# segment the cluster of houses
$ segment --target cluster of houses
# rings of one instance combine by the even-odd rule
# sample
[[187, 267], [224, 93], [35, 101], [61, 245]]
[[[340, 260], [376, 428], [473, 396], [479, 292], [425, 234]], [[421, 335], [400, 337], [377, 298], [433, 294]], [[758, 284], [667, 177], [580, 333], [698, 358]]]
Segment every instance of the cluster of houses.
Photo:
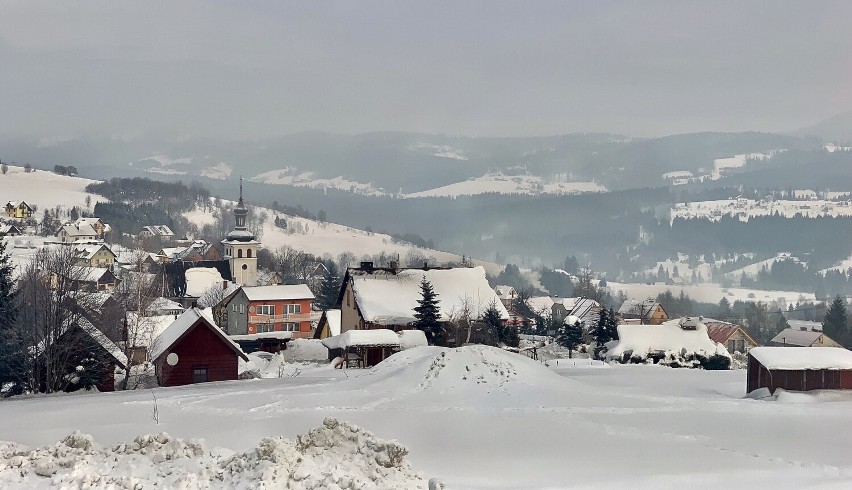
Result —
[[[248, 360], [247, 353], [258, 351], [279, 352], [295, 339], [318, 339], [328, 350], [328, 359], [338, 367], [371, 367], [399, 350], [426, 344], [426, 335], [413, 327], [423, 279], [430, 283], [439, 300], [439, 318], [446, 346], [483, 342], [487, 329], [480, 318], [493, 306], [505, 325], [519, 326], [533, 320], [515, 307], [518, 294], [511, 286], [490, 287], [483, 267], [440, 267], [402, 268], [392, 261], [388, 267], [375, 267], [370, 261], [346, 270], [334, 310], [317, 311], [311, 289], [307, 284], [284, 285], [276, 274], [257, 269], [259, 240], [246, 228], [246, 214], [241, 188], [239, 201], [234, 210], [235, 226], [218, 247], [201, 240], [176, 240], [173, 231], [164, 225], [145, 226], [139, 235], [144, 238], [157, 237], [171, 245], [144, 257], [149, 272], [165, 264], [185, 264], [187, 281], [191, 271], [211, 276], [208, 288], [221, 288], [221, 298], [205, 309], [197, 305], [198, 296], [151, 298], [135, 312], [123, 313], [123, 328], [103, 328], [106, 316], [88, 315], [73, 326], [86, 334], [89, 348], [99, 349], [115, 369], [136, 365], [150, 366], [160, 386], [238, 379], [239, 360]], [[819, 323], [790, 321], [790, 327], [777, 335], [768, 347], [760, 347], [742, 326], [719, 320], [700, 318], [671, 319], [663, 305], [653, 300], [627, 301], [617, 310], [618, 340], [607, 355], [624, 358], [640, 352], [654, 359], [663, 359], [668, 352], [700, 351], [709, 356], [722, 352], [748, 354], [748, 389], [768, 388], [803, 389], [852, 387], [852, 354], [822, 332]], [[127, 250], [114, 251], [102, 241], [110, 226], [97, 218], [87, 217], [62, 225], [55, 246], [70, 246], [83, 273], [74, 277], [73, 289], [97, 299], [97, 311], [105, 311], [118, 306], [113, 294], [124, 276], [131, 273]], [[580, 322], [588, 328], [597, 323], [603, 308], [597, 301], [582, 297], [538, 296], [526, 301], [534, 316], [550, 318], [549, 326]], [[33, 215], [27, 203], [6, 203], [6, 217], [24, 218]], [[145, 325], [145, 335], [128, 336], [129, 325]], [[113, 389], [112, 376], [97, 385], [102, 390]], [[221, 263], [222, 269], [191, 268], [201, 264]], [[19, 228], [5, 226], [5, 234], [21, 233]]]

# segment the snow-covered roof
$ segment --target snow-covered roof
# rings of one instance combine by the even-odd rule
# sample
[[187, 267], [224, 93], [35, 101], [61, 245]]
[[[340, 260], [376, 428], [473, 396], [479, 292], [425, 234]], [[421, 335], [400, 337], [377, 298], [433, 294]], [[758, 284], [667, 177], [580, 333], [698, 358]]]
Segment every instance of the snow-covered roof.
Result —
[[127, 322], [131, 329], [130, 333], [134, 338], [127, 340], [135, 347], [150, 347], [155, 339], [173, 323], [177, 319], [177, 315], [173, 314], [163, 315], [145, 315], [137, 318], [137, 312], [131, 311], [127, 313]]
[[516, 295], [515, 289], [511, 286], [499, 285], [494, 288], [495, 292], [499, 297], [504, 298], [514, 298]]
[[273, 332], [268, 332], [252, 334], [238, 335], [229, 335], [230, 339], [236, 341], [249, 341], [263, 339], [278, 339], [282, 340], [287, 339], [292, 339], [293, 332], [287, 331], [271, 331]]
[[89, 335], [92, 339], [113, 356], [118, 363], [123, 367], [127, 366], [128, 360], [126, 356], [117, 345], [107, 338], [105, 334], [92, 324], [84, 317], [80, 317], [77, 323], [80, 328]]
[[209, 308], [202, 310], [193, 307], [188, 309], [175, 320], [161, 333], [154, 339], [150, 354], [150, 358], [156, 360], [171, 348], [173, 344], [183, 337], [197, 322], [201, 321], [226, 343], [241, 357], [247, 361], [248, 359], [237, 344], [233, 341], [217, 326]]
[[66, 235], [74, 237], [81, 236], [89, 236], [96, 237], [98, 234], [94, 228], [90, 225], [76, 225], [71, 224], [62, 226], [61, 232], [64, 232]]
[[657, 307], [661, 307], [660, 303], [653, 300], [646, 300], [642, 301], [632, 300], [626, 300], [621, 306], [618, 311], [619, 314], [626, 315], [632, 315], [639, 316], [641, 312], [646, 319]]
[[185, 308], [181, 304], [169, 299], [162, 297], [158, 297], [150, 303], [146, 310], [147, 312], [166, 311], [178, 311], [182, 312]]
[[789, 328], [797, 330], [817, 331], [821, 332], [823, 329], [822, 323], [812, 321], [796, 320], [786, 320]]
[[787, 328], [778, 333], [770, 342], [781, 344], [786, 344], [794, 346], [809, 347], [815, 343], [824, 333], [820, 331], [801, 330], [799, 329]]
[[378, 269], [372, 273], [352, 273], [352, 279], [356, 302], [364, 319], [369, 322], [385, 325], [400, 325], [414, 322], [414, 309], [421, 298], [420, 284], [423, 276], [431, 283], [439, 301], [440, 321], [447, 321], [462, 311], [466, 300], [473, 318], [479, 318], [493, 302], [504, 320], [509, 318], [508, 312], [486, 280], [484, 267], [479, 266], [471, 268], [434, 269], [403, 269], [394, 273]]
[[296, 285], [277, 285], [244, 287], [242, 288], [248, 300], [253, 301], [295, 300], [298, 299], [314, 299], [314, 295], [306, 284], [298, 284]]
[[414, 330], [403, 330], [398, 333], [400, 340], [400, 346], [402, 349], [406, 349], [419, 346], [427, 346], [428, 342], [424, 332], [421, 330], [412, 329]]
[[74, 246], [74, 249], [78, 257], [83, 258], [87, 260], [91, 259], [92, 257], [102, 249], [104, 249], [110, 253], [114, 256], [116, 255], [110, 250], [110, 248], [103, 244], [79, 244]]
[[607, 353], [607, 358], [616, 358], [621, 357], [623, 353], [630, 351], [638, 355], [661, 352], [680, 352], [684, 349], [688, 352], [700, 353], [706, 356], [710, 356], [717, 353], [727, 355], [725, 348], [710, 339], [705, 325], [699, 322], [695, 329], [686, 330], [680, 327], [680, 319], [666, 321], [659, 325], [638, 325], [620, 324], [617, 328], [619, 339]]
[[326, 338], [322, 340], [323, 345], [330, 349], [343, 349], [354, 346], [364, 346], [375, 347], [379, 346], [386, 347], [401, 347], [401, 343], [400, 336], [393, 331], [388, 329], [375, 329], [371, 330], [350, 330], [339, 335]]
[[148, 226], [144, 226], [142, 231], [146, 231], [155, 236], [173, 236], [174, 234], [172, 230], [168, 226], [164, 225], [152, 225]]
[[328, 324], [329, 330], [329, 334], [332, 336], [340, 334], [342, 318], [342, 314], [341, 310], [337, 309], [330, 309], [325, 312], [326, 317]]
[[767, 369], [782, 370], [804, 370], [808, 369], [817, 370], [847, 370], [852, 369], [852, 351], [843, 348], [831, 347], [802, 347], [798, 348], [784, 347], [755, 347], [748, 352]]
[[218, 269], [210, 267], [195, 267], [186, 270], [185, 275], [187, 286], [186, 295], [192, 297], [200, 297], [209, 289], [215, 285], [221, 285], [224, 280], [221, 275]]
[[533, 297], [529, 298], [527, 302], [533, 312], [539, 313], [542, 312], [550, 312], [552, 307], [559, 298], [548, 296], [540, 296], [538, 297]]
[[100, 280], [104, 275], [110, 272], [108, 268], [94, 267], [80, 267], [81, 271], [79, 275], [79, 280], [86, 282], [96, 282]]

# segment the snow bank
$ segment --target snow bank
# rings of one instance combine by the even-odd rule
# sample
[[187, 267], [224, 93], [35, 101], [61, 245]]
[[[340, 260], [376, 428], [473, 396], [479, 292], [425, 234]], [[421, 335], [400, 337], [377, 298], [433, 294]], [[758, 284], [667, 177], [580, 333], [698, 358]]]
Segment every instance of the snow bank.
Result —
[[328, 360], [328, 351], [320, 339], [294, 339], [289, 342], [286, 349], [280, 353], [283, 359], [287, 361], [303, 362], [320, 361], [324, 362]]
[[334, 489], [427, 488], [427, 483], [423, 477], [412, 470], [405, 458], [409, 450], [395, 442], [380, 440], [371, 433], [354, 425], [327, 417], [320, 426], [293, 440], [279, 437], [264, 438], [254, 449], [236, 455], [222, 449], [208, 449], [203, 440], [182, 440], [164, 433], [137, 437], [134, 441], [100, 449], [90, 435], [75, 432], [54, 445], [31, 450], [15, 443], [0, 443], [0, 487], [53, 488], [57, 487], [96, 488], [134, 488], [155, 487], [192, 489], [199, 488], [263, 488]]

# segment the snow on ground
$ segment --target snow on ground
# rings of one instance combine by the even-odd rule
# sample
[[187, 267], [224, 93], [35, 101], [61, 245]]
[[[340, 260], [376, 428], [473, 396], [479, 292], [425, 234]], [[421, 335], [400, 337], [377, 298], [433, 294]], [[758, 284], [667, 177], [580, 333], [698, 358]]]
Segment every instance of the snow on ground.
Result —
[[[257, 213], [265, 212], [268, 217], [264, 226], [263, 234], [260, 239], [261, 246], [273, 251], [279, 247], [286, 246], [321, 257], [328, 253], [333, 259], [343, 252], [351, 252], [359, 259], [365, 255], [373, 255], [384, 251], [390, 254], [398, 254], [403, 263], [410, 252], [415, 252], [427, 257], [433, 257], [440, 263], [461, 261], [462, 256], [437, 250], [420, 248], [407, 243], [395, 242], [389, 235], [369, 232], [342, 225], [286, 215], [267, 208], [254, 207]], [[213, 222], [213, 214], [199, 209], [183, 213], [186, 218], [200, 226]], [[477, 260], [473, 260], [475, 265], [481, 265], [491, 274], [498, 274], [504, 266], [495, 263]], [[288, 228], [284, 229], [274, 226], [275, 214], [287, 220]]]
[[285, 185], [323, 189], [326, 188], [337, 189], [365, 195], [381, 195], [385, 193], [373, 187], [371, 183], [363, 183], [349, 180], [341, 176], [330, 179], [317, 178], [313, 172], [307, 171], [300, 172], [296, 167], [287, 167], [286, 168], [264, 172], [250, 179], [251, 181], [268, 184]]
[[[425, 478], [440, 478], [450, 489], [599, 487], [674, 488], [688, 481], [691, 488], [847, 488], [852, 480], [852, 442], [841, 428], [852, 424], [852, 396], [815, 397], [807, 404], [745, 398], [745, 371], [680, 370], [656, 366], [612, 366], [600, 370], [563, 363], [549, 367], [519, 355], [477, 345], [453, 350], [425, 346], [398, 353], [371, 370], [336, 370], [323, 366], [292, 377], [214, 383], [153, 390], [140, 391], [32, 397], [0, 400], [2, 438], [32, 447], [54, 444], [79, 429], [107, 449], [86, 449], [88, 438], [76, 435], [62, 448], [31, 453], [16, 445], [3, 445], [0, 484], [19, 487], [49, 486], [51, 481], [36, 475], [37, 462], [44, 474], [56, 469], [57, 485], [79, 486], [87, 474], [127, 477], [132, 470], [146, 478], [192, 475], [182, 481], [186, 489], [209, 484], [212, 473], [225, 469], [213, 486], [257, 486], [255, 478], [286, 477], [297, 467], [309, 478], [340, 463], [343, 474], [355, 476], [372, 467], [371, 458], [383, 446], [365, 442], [346, 444], [344, 434], [324, 431], [326, 416], [353, 423], [383, 439], [395, 439], [410, 451], [405, 460]], [[308, 437], [301, 445], [307, 454], [303, 464], [289, 458], [294, 446], [281, 439], [307, 433], [318, 426], [322, 437]], [[142, 438], [137, 446], [130, 442], [142, 434], [170, 433], [169, 438]], [[409, 488], [408, 484], [388, 479], [384, 487]], [[152, 416], [156, 405], [159, 424]]]
[[838, 217], [847, 217], [852, 216], [852, 201], [835, 201], [826, 199], [808, 200], [780, 200], [758, 201], [740, 198], [734, 199], [707, 201], [698, 201], [686, 203], [677, 203], [670, 211], [670, 218], [672, 222], [677, 218], [688, 219], [707, 219], [711, 221], [720, 221], [724, 215], [746, 222], [751, 218], [776, 215], [789, 218], [799, 214], [805, 217], [814, 218], [823, 216]]
[[769, 158], [778, 151], [774, 151], [769, 154], [760, 153], [740, 154], [731, 157], [715, 159], [713, 162], [713, 171], [711, 177], [714, 181], [720, 179], [724, 174], [732, 169], [744, 167], [748, 159], [753, 159], [764, 160]]
[[819, 271], [820, 274], [825, 275], [827, 272], [832, 271], [844, 272], [848, 271], [848, 269], [852, 268], [852, 254], [847, 259], [840, 261], [833, 266]]
[[590, 192], [606, 192], [606, 188], [594, 182], [570, 182], [564, 176], [550, 180], [546, 180], [540, 177], [531, 175], [504, 175], [500, 173], [490, 173], [483, 176], [420, 192], [405, 194], [405, 198], [434, 197], [456, 197], [466, 195], [474, 195], [492, 192], [503, 194], [576, 194]]
[[645, 270], [645, 274], [657, 274], [661, 265], [668, 275], [674, 279], [674, 268], [677, 267], [678, 277], [687, 282], [691, 280], [693, 271], [700, 276], [700, 281], [712, 280], [714, 267], [713, 264], [702, 262], [697, 264], [694, 268], [690, 266], [689, 260], [689, 256], [684, 254], [679, 254], [677, 261], [671, 258], [658, 262], [652, 267]]
[[90, 195], [92, 209], [97, 202], [104, 202], [108, 200], [100, 195], [86, 193], [84, 189], [87, 185], [98, 181], [76, 177], [58, 175], [52, 172], [33, 169], [30, 173], [26, 173], [23, 167], [9, 165], [8, 174], [0, 174], [0, 198], [2, 206], [9, 201], [24, 201], [31, 205], [36, 205], [39, 209], [34, 215], [35, 219], [40, 219], [44, 209], [60, 206], [67, 209], [77, 205], [85, 210], [85, 198]]
[[745, 274], [746, 277], [752, 278], [756, 278], [761, 270], [765, 267], [769, 270], [775, 262], [790, 260], [797, 262], [802, 262], [799, 258], [793, 256], [789, 253], [782, 252], [771, 258], [757, 262], [729, 272], [723, 275], [728, 278], [735, 279], [740, 279]]
[[663, 283], [652, 284], [636, 283], [620, 283], [607, 281], [607, 285], [613, 292], [622, 291], [629, 298], [638, 299], [653, 298], [669, 289], [676, 297], [682, 291], [692, 299], [699, 302], [710, 303], [718, 303], [724, 296], [732, 303], [737, 300], [748, 302], [769, 302], [782, 299], [788, 304], [795, 304], [801, 300], [808, 301], [815, 301], [814, 294], [794, 291], [772, 291], [731, 287], [727, 288], [715, 283], [706, 283], [691, 285], [667, 285]]
[[228, 178], [231, 174], [234, 168], [224, 162], [219, 162], [218, 164], [204, 168], [201, 172], [201, 176], [219, 180], [224, 180]]

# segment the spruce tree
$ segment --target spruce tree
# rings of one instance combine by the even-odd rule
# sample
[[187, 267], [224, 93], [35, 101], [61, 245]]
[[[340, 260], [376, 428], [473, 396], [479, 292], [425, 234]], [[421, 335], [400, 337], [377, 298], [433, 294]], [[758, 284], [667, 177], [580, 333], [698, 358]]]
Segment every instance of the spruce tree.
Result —
[[564, 322], [563, 323], [558, 330], [556, 339], [558, 344], [568, 349], [569, 351], [569, 358], [573, 357], [573, 350], [582, 343], [583, 326], [582, 322], [576, 321], [572, 323]]
[[615, 319], [610, 317], [612, 314], [612, 310], [602, 309], [597, 323], [591, 331], [595, 344], [594, 353], [596, 358], [600, 359], [602, 354], [605, 350], [605, 344], [613, 340], [617, 334], [617, 330], [614, 334], [613, 324], [615, 324]]
[[502, 341], [506, 346], [513, 347], [518, 347], [520, 343], [520, 340], [517, 327], [513, 325], [505, 325], [503, 329], [503, 337]]
[[504, 336], [503, 321], [495, 302], [492, 302], [483, 314], [482, 320], [485, 325], [487, 334], [487, 345], [497, 345], [504, 340]]
[[320, 285], [320, 288], [317, 300], [317, 306], [323, 311], [331, 309], [336, 306], [340, 291], [340, 283], [338, 278], [329, 273], [324, 276]]
[[823, 322], [823, 332], [828, 336], [836, 340], [841, 343], [847, 343], [848, 337], [848, 325], [846, 304], [844, 298], [839, 295], [835, 297], [825, 315]]
[[424, 331], [429, 345], [441, 345], [443, 342], [439, 320], [440, 314], [439, 301], [431, 283], [424, 276], [421, 282], [421, 299], [418, 300], [418, 306], [414, 308], [415, 314], [415, 322], [411, 325], [415, 328]]
[[15, 331], [14, 326], [17, 320], [17, 311], [15, 295], [13, 289], [14, 281], [13, 277], [14, 267], [10, 260], [10, 256], [6, 251], [6, 242], [0, 239], [0, 383], [12, 382], [16, 379], [14, 366], [24, 353]]

